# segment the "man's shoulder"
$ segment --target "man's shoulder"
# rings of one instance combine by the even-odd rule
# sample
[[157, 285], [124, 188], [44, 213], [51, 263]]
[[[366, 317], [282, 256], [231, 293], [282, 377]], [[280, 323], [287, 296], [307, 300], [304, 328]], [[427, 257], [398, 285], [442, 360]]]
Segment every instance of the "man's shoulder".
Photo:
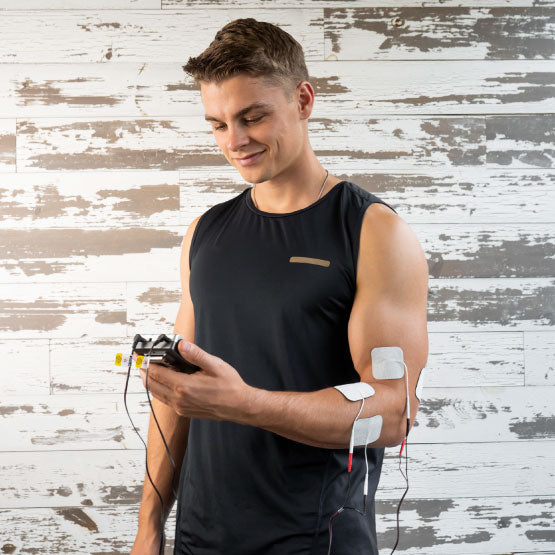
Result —
[[345, 180], [345, 189], [352, 199], [357, 207], [368, 207], [376, 205], [382, 206], [385, 210], [396, 213], [396, 211], [391, 204], [379, 196], [351, 181]]

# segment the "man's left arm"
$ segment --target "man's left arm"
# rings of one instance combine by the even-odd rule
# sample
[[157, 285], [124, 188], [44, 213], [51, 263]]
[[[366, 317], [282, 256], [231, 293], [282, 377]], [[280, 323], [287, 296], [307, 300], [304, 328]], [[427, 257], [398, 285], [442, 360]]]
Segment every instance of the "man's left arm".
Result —
[[[401, 347], [408, 373], [411, 414], [411, 427], [420, 404], [415, 394], [419, 373], [425, 367], [428, 355], [427, 312], [428, 268], [424, 253], [415, 234], [404, 220], [384, 205], [375, 202], [366, 209], [362, 224], [357, 269], [355, 297], [348, 325], [349, 345], [354, 366], [362, 381], [369, 383], [375, 391], [374, 395], [366, 398], [359, 419], [381, 414], [383, 420], [380, 437], [369, 446], [388, 447], [400, 444], [406, 434], [406, 378], [388, 379], [377, 379], [373, 376], [371, 351], [374, 347], [391, 346]], [[338, 389], [331, 387], [313, 392], [299, 392], [273, 391], [251, 388], [247, 401], [248, 412], [242, 423], [260, 427], [294, 440], [316, 446], [331, 448], [348, 448], [354, 420], [362, 403], [349, 401]]]

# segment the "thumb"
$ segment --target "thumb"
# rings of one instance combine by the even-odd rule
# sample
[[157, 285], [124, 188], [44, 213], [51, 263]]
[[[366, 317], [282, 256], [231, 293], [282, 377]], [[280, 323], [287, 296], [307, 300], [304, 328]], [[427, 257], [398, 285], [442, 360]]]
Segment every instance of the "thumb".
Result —
[[192, 362], [201, 367], [205, 366], [209, 363], [212, 356], [197, 345], [184, 339], [179, 342], [178, 346], [181, 354], [187, 361]]

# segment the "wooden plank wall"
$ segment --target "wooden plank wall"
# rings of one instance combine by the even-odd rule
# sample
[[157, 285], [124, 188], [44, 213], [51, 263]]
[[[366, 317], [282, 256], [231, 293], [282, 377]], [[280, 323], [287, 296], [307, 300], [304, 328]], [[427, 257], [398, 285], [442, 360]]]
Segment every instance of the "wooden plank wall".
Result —
[[[144, 470], [144, 448], [128, 420], [122, 400], [126, 374], [112, 365], [115, 352], [127, 349], [135, 332], [171, 331], [180, 298], [178, 256], [186, 225], [209, 207], [240, 193], [246, 185], [220, 153], [203, 116], [200, 96], [180, 69], [189, 56], [201, 53], [224, 23], [241, 16], [278, 23], [302, 43], [317, 99], [310, 125], [311, 141], [319, 160], [335, 174], [356, 183], [390, 202], [418, 234], [428, 259], [430, 272], [429, 311], [430, 348], [423, 401], [408, 445], [410, 489], [402, 507], [400, 554], [487, 555], [511, 553], [555, 553], [554, 509], [555, 505], [555, 152], [555, 0], [328, 1], [324, 0], [232, 0], [223, 5], [216, 0], [88, 0], [86, 11], [79, 0], [0, 0], [0, 231], [2, 259], [0, 282], [0, 388], [0, 552], [5, 553], [128, 553], [134, 538]], [[380, 554], [389, 554], [396, 537], [396, 507], [404, 489], [396, 449], [388, 449], [376, 502]], [[132, 378], [127, 402], [134, 421], [146, 439], [149, 408], [139, 377]], [[172, 553], [175, 507], [167, 525], [168, 553]]]

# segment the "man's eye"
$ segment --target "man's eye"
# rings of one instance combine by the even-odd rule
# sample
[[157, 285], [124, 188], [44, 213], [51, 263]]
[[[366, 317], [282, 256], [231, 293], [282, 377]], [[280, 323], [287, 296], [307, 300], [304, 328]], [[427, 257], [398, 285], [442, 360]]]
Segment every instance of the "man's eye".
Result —
[[259, 116], [259, 117], [251, 119], [245, 119], [244, 121], [247, 123], [254, 123], [260, 120], [264, 116]]
[[[262, 119], [265, 116], [261, 115], [256, 118], [250, 119], [244, 119], [244, 122], [248, 124], [255, 123]], [[214, 127], [215, 130], [220, 130], [225, 128], [225, 125], [222, 125]]]

